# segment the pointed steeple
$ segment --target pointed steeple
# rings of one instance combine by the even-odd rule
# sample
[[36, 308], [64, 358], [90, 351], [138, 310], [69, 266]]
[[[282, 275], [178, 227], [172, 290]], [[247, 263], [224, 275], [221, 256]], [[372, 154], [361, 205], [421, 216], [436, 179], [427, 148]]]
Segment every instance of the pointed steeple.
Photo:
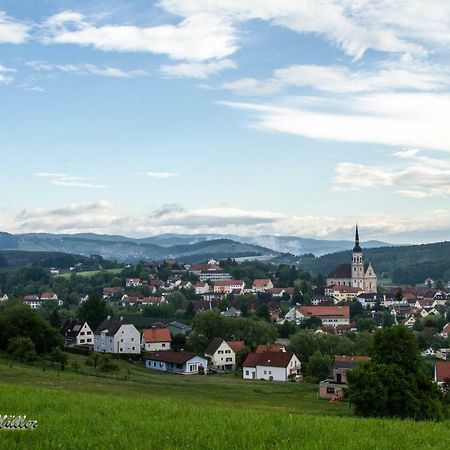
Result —
[[358, 226], [356, 223], [355, 236], [355, 245], [353, 249], [354, 254], [356, 252], [361, 253], [362, 251], [362, 250], [359, 243], [359, 235]]

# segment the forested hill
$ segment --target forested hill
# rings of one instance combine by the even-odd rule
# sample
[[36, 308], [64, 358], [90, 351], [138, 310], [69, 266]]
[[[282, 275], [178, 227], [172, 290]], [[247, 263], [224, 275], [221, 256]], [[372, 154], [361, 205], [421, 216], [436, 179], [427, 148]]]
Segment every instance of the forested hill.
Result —
[[[426, 278], [430, 277], [435, 280], [441, 280], [447, 282], [450, 278], [450, 242], [447, 241], [438, 243], [406, 246], [386, 247], [367, 249], [363, 249], [365, 262], [371, 262], [375, 270], [378, 275], [385, 273], [392, 278], [393, 282], [401, 284], [410, 284], [423, 283]], [[333, 268], [340, 264], [351, 262], [351, 251], [344, 251], [322, 256], [318, 258], [305, 258], [303, 261], [303, 266], [305, 270], [309, 270], [327, 275]]]

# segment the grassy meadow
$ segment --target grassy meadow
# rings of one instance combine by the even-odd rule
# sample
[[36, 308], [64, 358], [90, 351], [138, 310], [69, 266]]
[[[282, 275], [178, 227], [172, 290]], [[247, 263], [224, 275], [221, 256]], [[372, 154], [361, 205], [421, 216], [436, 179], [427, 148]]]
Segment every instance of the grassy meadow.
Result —
[[114, 274], [118, 274], [124, 269], [120, 268], [116, 268], [112, 269], [108, 269], [98, 270], [79, 272], [69, 272], [58, 275], [55, 275], [55, 277], [68, 278], [74, 273], [78, 276], [89, 277], [91, 277], [97, 274], [104, 272], [108, 272]]
[[[0, 362], [0, 414], [26, 414], [28, 418], [38, 420], [38, 429], [16, 431], [0, 430], [0, 449], [7, 449], [142, 449], [188, 448], [193, 449], [259, 448], [310, 449], [446, 449], [450, 440], [450, 423], [419, 423], [407, 421], [359, 419], [351, 417], [351, 411], [347, 403], [331, 404], [317, 399], [317, 386], [308, 384], [255, 382], [244, 381], [233, 375], [194, 376], [190, 377], [150, 372], [138, 365], [120, 362], [121, 370], [117, 375], [93, 376], [93, 369], [82, 367], [83, 374], [72, 371], [58, 372], [38, 364], [34, 367], [13, 363], [1, 357]], [[82, 361], [83, 357], [70, 355]]]

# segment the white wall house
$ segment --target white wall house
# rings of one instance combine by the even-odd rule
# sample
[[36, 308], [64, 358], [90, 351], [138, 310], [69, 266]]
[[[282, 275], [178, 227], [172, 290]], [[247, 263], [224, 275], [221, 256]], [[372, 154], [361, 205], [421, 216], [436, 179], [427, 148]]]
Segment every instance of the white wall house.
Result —
[[205, 351], [205, 357], [210, 361], [210, 366], [218, 370], [234, 370], [236, 367], [236, 352], [245, 345], [243, 341], [230, 342], [228, 343], [224, 340], [220, 338], [217, 338], [213, 340]]
[[301, 363], [294, 353], [290, 352], [265, 352], [261, 353], [249, 353], [243, 365], [243, 379], [277, 381], [285, 382], [300, 375]]
[[75, 320], [69, 319], [63, 327], [63, 333], [66, 346], [93, 345], [94, 343], [94, 334], [87, 322], [80, 322], [79, 320]]
[[168, 328], [152, 328], [148, 329], [144, 329], [142, 335], [142, 347], [144, 351], [151, 351], [149, 352], [157, 351], [161, 351], [170, 350], [171, 342], [171, 337], [170, 332]]
[[287, 321], [291, 321], [299, 324], [303, 321], [311, 317], [317, 317], [321, 319], [324, 326], [328, 326], [349, 325], [350, 321], [350, 314], [348, 306], [295, 306], [289, 310], [282, 322]]
[[139, 331], [131, 324], [130, 324], [121, 317], [114, 317], [112, 318], [108, 316], [97, 328], [94, 333], [94, 351], [111, 353], [132, 354], [139, 354], [141, 350], [141, 340]]
[[165, 351], [149, 353], [145, 358], [145, 367], [149, 369], [186, 375], [203, 374], [207, 374], [208, 364], [206, 359], [193, 353], [184, 351], [176, 352], [169, 350], [170, 351]]

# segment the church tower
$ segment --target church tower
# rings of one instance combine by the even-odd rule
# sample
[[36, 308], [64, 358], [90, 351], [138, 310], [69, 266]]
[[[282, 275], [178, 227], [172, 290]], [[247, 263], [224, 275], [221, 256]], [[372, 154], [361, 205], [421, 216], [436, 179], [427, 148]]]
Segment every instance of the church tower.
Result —
[[352, 255], [351, 274], [352, 284], [351, 282], [352, 287], [358, 287], [364, 290], [364, 278], [365, 274], [363, 257], [361, 248], [359, 242], [359, 238], [358, 225], [356, 225], [355, 236], [355, 245], [353, 249]]

